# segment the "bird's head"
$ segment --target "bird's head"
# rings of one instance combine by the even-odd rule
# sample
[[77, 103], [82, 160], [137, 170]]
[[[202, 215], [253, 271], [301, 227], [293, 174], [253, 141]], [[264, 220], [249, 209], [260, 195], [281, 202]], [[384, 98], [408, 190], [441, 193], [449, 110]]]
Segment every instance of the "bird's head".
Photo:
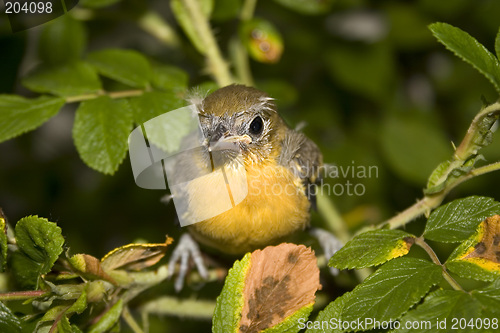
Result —
[[259, 163], [269, 158], [276, 158], [280, 151], [280, 143], [284, 138], [286, 126], [276, 110], [276, 106], [271, 98], [265, 93], [257, 89], [241, 85], [231, 85], [217, 90], [203, 99], [193, 101], [198, 109], [201, 126], [206, 139], [205, 143], [211, 151], [215, 149], [222, 150], [235, 151], [234, 146], [242, 153], [245, 163]]

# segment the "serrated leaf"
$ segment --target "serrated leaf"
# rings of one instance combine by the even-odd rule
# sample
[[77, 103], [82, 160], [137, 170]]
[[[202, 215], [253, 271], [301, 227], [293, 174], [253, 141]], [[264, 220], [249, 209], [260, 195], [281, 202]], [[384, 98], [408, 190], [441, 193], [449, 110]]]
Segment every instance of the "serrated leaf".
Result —
[[123, 308], [123, 300], [120, 299], [108, 310], [104, 313], [96, 323], [90, 326], [88, 333], [102, 333], [107, 331], [113, 327], [117, 322], [122, 312]]
[[[359, 320], [363, 321], [367, 318], [383, 321], [394, 320], [398, 318], [423, 297], [424, 297], [432, 286], [440, 282], [442, 271], [442, 267], [425, 260], [405, 257], [395, 259], [386, 263], [353, 290], [351, 296], [346, 302], [342, 316], [342, 321], [354, 321]], [[368, 325], [363, 330], [372, 328], [374, 325]]]
[[82, 102], [77, 110], [73, 130], [73, 136], [76, 147], [83, 161], [89, 166], [105, 174], [113, 174], [123, 160], [126, 155], [128, 146], [127, 142], [128, 136], [132, 128], [132, 116], [129, 104], [126, 100], [114, 100], [106, 96], [95, 99]]
[[[195, 28], [196, 22], [193, 22], [191, 16], [189, 12], [182, 1], [178, 0], [172, 0], [170, 3], [172, 11], [175, 16], [177, 21], [198, 51], [203, 54], [207, 53], [205, 45], [203, 41], [199, 36]], [[213, 9], [213, 0], [196, 0], [202, 12], [207, 19], [210, 15]]]
[[471, 295], [481, 303], [485, 307], [489, 310], [497, 314], [500, 314], [500, 277], [492, 283], [484, 288], [478, 289], [471, 291]]
[[67, 315], [63, 315], [59, 321], [57, 323], [57, 332], [60, 333], [74, 333], [68, 318]]
[[82, 62], [75, 62], [50, 68], [44, 68], [37, 70], [22, 80], [24, 86], [31, 90], [42, 93], [50, 93], [64, 97], [96, 93], [101, 90], [101, 83], [97, 74], [93, 67], [86, 63]]
[[7, 306], [0, 302], [0, 332], [5, 333], [22, 333], [22, 326], [21, 322], [13, 313]]
[[365, 232], [355, 237], [351, 240], [331, 257], [329, 261], [329, 266], [342, 269], [364, 268], [379, 265], [387, 261], [407, 254], [414, 242], [415, 236], [399, 230], [389, 230], [383, 229]]
[[282, 5], [299, 13], [304, 14], [315, 15], [322, 14], [328, 12], [331, 7], [333, 3], [333, 0], [326, 0], [322, 1], [314, 0], [299, 0], [301, 1], [293, 0], [276, 0], [274, 1]]
[[269, 332], [298, 332], [297, 322], [308, 317], [314, 302], [316, 290], [320, 288], [319, 279], [319, 272], [314, 254], [311, 250], [302, 245], [288, 244], [284, 243], [277, 246], [270, 246], [246, 255], [241, 262], [236, 262], [229, 274], [222, 292], [217, 301], [213, 325], [213, 332], [233, 332], [238, 330], [244, 332], [264, 331]]
[[187, 73], [183, 70], [179, 68], [174, 66], [164, 65], [154, 66], [152, 74], [152, 84], [156, 89], [160, 89], [166, 91], [172, 91], [178, 93], [182, 93], [186, 91], [188, 86], [189, 77]]
[[241, 296], [244, 288], [246, 275], [250, 266], [251, 253], [247, 253], [240, 261], [237, 260], [229, 271], [224, 284], [222, 291], [217, 298], [216, 307], [214, 313], [212, 331], [215, 333], [220, 333], [236, 331], [239, 326], [240, 315], [242, 310], [244, 301]]
[[241, 41], [246, 48], [252, 58], [257, 61], [264, 63], [275, 63], [279, 61], [283, 52], [283, 40], [280, 33], [271, 22], [261, 19], [244, 20], [240, 25], [239, 30], [239, 34]]
[[134, 87], [143, 88], [147, 86], [151, 78], [151, 68], [147, 59], [140, 53], [132, 50], [112, 49], [105, 49], [105, 50], [93, 52], [87, 55], [87, 59], [90, 64], [96, 68], [98, 72], [105, 76], [130, 86]]
[[59, 109], [64, 105], [64, 99], [57, 97], [52, 97], [42, 96], [35, 99], [29, 99], [15, 95], [0, 95], [0, 142], [4, 141], [28, 131], [32, 130], [38, 127], [58, 113]]
[[476, 233], [457, 247], [447, 260], [446, 267], [451, 271], [463, 277], [481, 280], [490, 281], [500, 277], [500, 215], [495, 215], [485, 219], [477, 228]]
[[[342, 320], [342, 316], [343, 310], [347, 301], [352, 295], [352, 293], [348, 292], [337, 298], [332, 302], [323, 310], [322, 310], [310, 325], [306, 331], [306, 333], [340, 333], [344, 332], [341, 325]], [[328, 329], [325, 329], [323, 322], [328, 322]], [[301, 326], [306, 326], [308, 324], [300, 325], [300, 324], [299, 328], [306, 328]]]
[[38, 216], [30, 216], [20, 219], [15, 228], [15, 236], [16, 242], [21, 252], [30, 260], [32, 265], [36, 265], [36, 269], [32, 272], [38, 276], [49, 272], [63, 250], [64, 239], [61, 233], [61, 229], [56, 224]]
[[157, 263], [165, 255], [168, 245], [172, 243], [173, 239], [167, 236], [165, 243], [149, 244], [129, 244], [115, 249], [104, 256], [101, 261], [102, 267], [106, 270], [112, 270], [120, 268], [130, 270], [141, 270]]
[[1, 208], [0, 209], [0, 272], [3, 272], [5, 270], [7, 262], [8, 247], [7, 230], [7, 225], [5, 216]]
[[428, 26], [436, 38], [451, 51], [474, 67], [488, 79], [495, 86], [496, 90], [500, 92], [500, 64], [497, 58], [480, 43], [474, 38], [467, 33], [458, 28], [445, 23], [435, 23]]
[[500, 214], [500, 204], [492, 199], [487, 197], [472, 196], [466, 198], [453, 201], [436, 209], [430, 216], [427, 222], [424, 232], [424, 237], [435, 241], [448, 242], [459, 242], [468, 238], [476, 229], [479, 223], [486, 218], [495, 214]]
[[66, 312], [67, 314], [78, 313], [76, 314], [81, 314], [87, 307], [87, 294], [86, 289], [88, 288], [83, 288], [82, 292], [78, 298], [69, 308]]
[[63, 15], [45, 24], [40, 37], [39, 48], [39, 52], [40, 58], [48, 64], [58, 66], [62, 64], [80, 59], [83, 51], [85, 49], [87, 40], [84, 26], [82, 22], [73, 18], [71, 15]]
[[471, 319], [480, 318], [480, 306], [476, 300], [472, 298], [469, 294], [461, 291], [449, 290], [438, 290], [429, 294], [425, 299], [423, 303], [414, 310], [410, 311], [400, 319], [401, 325], [401, 329], [392, 331], [393, 332], [414, 332], [416, 330], [406, 329], [407, 324], [410, 328], [413, 323], [420, 325], [418, 332], [456, 332], [458, 329], [452, 329], [453, 322], [453, 318], [460, 320], [462, 318], [468, 322]]
[[160, 92], [156, 91], [154, 92], [147, 92], [140, 96], [130, 98], [129, 100], [133, 115], [134, 122], [141, 124], [149, 120], [165, 113], [181, 107], [185, 104], [183, 100], [179, 99], [177, 95], [173, 92]]

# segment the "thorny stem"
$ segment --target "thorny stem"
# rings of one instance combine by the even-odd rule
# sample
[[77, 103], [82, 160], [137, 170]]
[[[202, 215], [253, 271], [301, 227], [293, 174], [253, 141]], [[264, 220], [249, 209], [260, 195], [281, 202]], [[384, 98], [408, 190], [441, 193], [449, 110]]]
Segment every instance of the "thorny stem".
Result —
[[[245, 84], [252, 86], [254, 85], [252, 74], [250, 69], [250, 65], [248, 53], [240, 38], [237, 36], [232, 40], [230, 45], [232, 56], [233, 61], [237, 75], [240, 81]], [[253, 17], [257, 1], [258, 0], [246, 0], [243, 5], [240, 15], [241, 22], [249, 21]]]
[[[439, 192], [426, 195], [416, 203], [402, 212], [385, 222], [380, 224], [380, 226], [388, 225], [392, 229], [400, 227], [420, 216], [424, 214], [427, 215], [434, 209], [439, 206], [449, 192], [454, 188], [463, 182], [474, 177], [493, 171], [500, 170], [500, 161], [492, 164], [476, 168], [459, 177], [454, 181], [446, 185], [446, 187]], [[473, 141], [478, 129], [480, 122], [488, 115], [494, 113], [500, 113], [500, 103], [495, 103], [486, 107], [475, 116], [465, 136], [453, 155], [453, 160], [448, 168], [437, 182], [445, 181], [449, 175], [455, 168], [463, 165], [469, 158], [477, 153], [477, 151], [471, 151], [470, 147], [473, 145]]]
[[208, 69], [214, 77], [218, 85], [222, 87], [231, 84], [233, 80], [229, 71], [228, 65], [222, 56], [221, 52], [213, 34], [207, 18], [202, 12], [198, 1], [194, 0], [182, 0], [186, 8], [194, 29], [202, 41], [205, 47], [205, 52], [208, 63]]
[[83, 101], [97, 98], [101, 96], [105, 96], [106, 95], [113, 99], [118, 98], [122, 98], [138, 96], [142, 95], [148, 89], [144, 90], [136, 89], [138, 90], [130, 90], [111, 92], [104, 91], [102, 90], [96, 93], [92, 94], [88, 94], [72, 96], [66, 97], [66, 102], [68, 103], [79, 102]]
[[450, 284], [453, 289], [461, 291], [465, 291], [464, 290], [453, 278], [448, 272], [443, 264], [442, 265], [439, 259], [431, 247], [426, 243], [422, 237], [419, 237], [415, 239], [415, 244], [416, 244], [425, 250], [433, 262], [437, 265], [441, 266], [442, 268], [442, 274], [445, 280]]

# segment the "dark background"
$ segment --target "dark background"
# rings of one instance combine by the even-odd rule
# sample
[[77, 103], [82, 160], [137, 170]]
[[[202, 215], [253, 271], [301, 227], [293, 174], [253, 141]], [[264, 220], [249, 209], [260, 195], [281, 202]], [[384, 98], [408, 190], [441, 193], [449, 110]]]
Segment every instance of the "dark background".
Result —
[[[275, 64], [250, 63], [258, 86], [276, 98], [282, 115], [292, 127], [305, 122], [304, 132], [320, 146], [326, 162], [344, 166], [377, 166], [378, 179], [341, 178], [328, 181], [332, 184], [349, 180], [354, 184], [362, 183], [366, 191], [362, 196], [332, 195], [332, 199], [352, 230], [371, 224], [379, 223], [414, 203], [422, 194], [428, 175], [439, 163], [451, 157], [453, 151], [451, 142], [459, 143], [474, 116], [482, 106], [481, 97], [494, 102], [498, 97], [492, 86], [484, 77], [439, 44], [426, 26], [434, 22], [446, 22], [467, 31], [492, 51], [499, 23], [500, 2], [496, 0], [457, 0], [383, 1], [339, 0], [324, 14], [306, 15], [287, 8], [274, 1], [258, 1], [255, 15], [273, 22], [282, 35], [285, 49], [281, 61]], [[84, 252], [100, 257], [113, 248], [140, 239], [162, 243], [165, 234], [176, 236], [181, 230], [175, 226], [173, 206], [160, 203], [161, 191], [144, 190], [135, 185], [128, 156], [114, 176], [103, 175], [87, 167], [79, 157], [73, 143], [71, 131], [76, 104], [69, 104], [56, 116], [37, 130], [0, 144], [0, 204], [12, 225], [26, 215], [41, 215], [61, 226], [72, 253]], [[153, 60], [178, 66], [188, 72], [193, 87], [211, 79], [203, 73], [204, 60], [189, 43], [174, 19], [167, 1], [124, 1], [96, 10], [86, 22], [89, 51], [112, 47], [136, 49]], [[37, 64], [37, 40], [43, 26], [12, 34], [4, 14], [0, 14], [0, 93], [36, 96], [20, 85], [20, 79]], [[177, 47], [163, 43], [138, 27], [136, 18], [146, 10], [153, 10], [166, 19], [181, 37], [181, 45]], [[498, 198], [499, 173], [494, 173], [466, 182], [450, 193], [446, 201], [474, 194]], [[228, 40], [234, 35], [238, 22], [224, 11], [225, 1], [219, 1], [212, 23], [223, 52], [227, 53]], [[493, 144], [482, 152], [490, 163], [500, 159], [500, 140], [495, 135]], [[68, 14], [80, 19], [87, 9], [77, 6]], [[415, 222], [407, 227], [412, 231], [420, 230], [423, 223]], [[313, 219], [321, 224], [319, 215], [313, 214]]]

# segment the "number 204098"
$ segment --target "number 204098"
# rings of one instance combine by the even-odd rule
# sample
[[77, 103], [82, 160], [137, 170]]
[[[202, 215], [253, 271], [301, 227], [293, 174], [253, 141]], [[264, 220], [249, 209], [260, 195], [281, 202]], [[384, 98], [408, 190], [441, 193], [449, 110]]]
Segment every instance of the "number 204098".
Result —
[[37, 14], [48, 13], [52, 13], [53, 10], [51, 2], [26, 2], [22, 3], [18, 2], [5, 2], [5, 13], [8, 14], [30, 13], [32, 14], [39, 13]]

